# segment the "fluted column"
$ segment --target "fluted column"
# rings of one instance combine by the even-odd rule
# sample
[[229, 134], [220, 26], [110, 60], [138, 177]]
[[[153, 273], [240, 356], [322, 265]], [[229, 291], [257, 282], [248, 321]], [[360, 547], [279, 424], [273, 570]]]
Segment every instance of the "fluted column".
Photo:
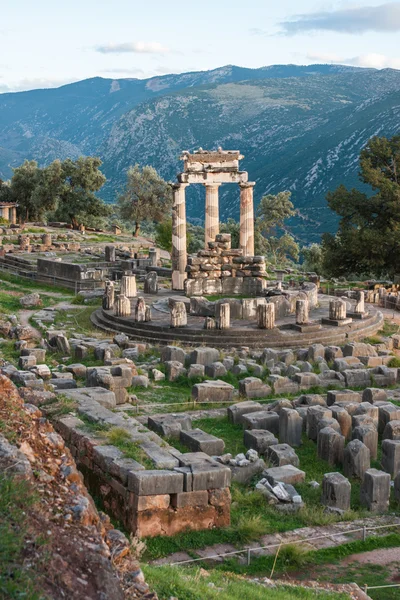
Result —
[[255, 182], [248, 182], [239, 184], [240, 188], [240, 237], [239, 246], [243, 251], [245, 256], [254, 256], [254, 216], [253, 193]]
[[208, 249], [208, 242], [215, 241], [215, 237], [219, 232], [219, 204], [218, 189], [220, 185], [219, 183], [204, 183], [206, 189], [205, 212], [205, 248]]
[[187, 276], [186, 272], [187, 258], [186, 235], [186, 215], [185, 190], [188, 184], [181, 183], [173, 185], [173, 194], [174, 196], [172, 212], [172, 289], [177, 290], [184, 290], [184, 282]]
[[11, 219], [10, 217], [11, 224], [15, 224], [17, 223], [16, 208], [17, 207], [13, 207], [10, 209], [11, 213]]

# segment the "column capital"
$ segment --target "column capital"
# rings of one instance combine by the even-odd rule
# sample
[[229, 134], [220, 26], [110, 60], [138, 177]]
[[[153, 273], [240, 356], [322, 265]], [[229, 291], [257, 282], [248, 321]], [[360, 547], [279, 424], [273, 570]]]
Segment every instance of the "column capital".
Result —
[[256, 184], [256, 182], [240, 182], [239, 185], [240, 188], [245, 188], [243, 189], [250, 188], [251, 188], [255, 186]]
[[185, 183], [177, 182], [172, 184], [172, 189], [175, 190], [184, 189], [190, 185], [189, 183]]
[[203, 185], [206, 187], [217, 188], [222, 184], [219, 182], [204, 182]]

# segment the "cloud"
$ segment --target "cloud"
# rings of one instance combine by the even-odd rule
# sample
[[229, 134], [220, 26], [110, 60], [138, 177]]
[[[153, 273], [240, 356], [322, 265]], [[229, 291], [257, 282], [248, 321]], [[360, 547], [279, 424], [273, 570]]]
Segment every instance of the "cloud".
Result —
[[324, 11], [305, 14], [298, 14], [280, 23], [282, 29], [282, 33], [289, 36], [298, 34], [307, 31], [333, 31], [342, 33], [355, 34], [364, 33], [368, 31], [383, 32], [387, 33], [400, 31], [400, 3], [396, 2], [391, 2], [376, 6], [361, 6], [353, 8], [330, 11]]
[[136, 42], [131, 42], [115, 44], [112, 43], [98, 46], [95, 48], [96, 52], [105, 54], [114, 53], [128, 53], [151, 54], [165, 54], [170, 52], [170, 49], [157, 42], [143, 42], [140, 41]]
[[138, 68], [132, 68], [126, 67], [128, 68], [118, 67], [114, 68], [110, 68], [102, 69], [98, 72], [105, 73], [119, 74], [132, 75], [144, 75], [145, 73], [144, 69]]
[[55, 79], [41, 78], [25, 78], [20, 80], [12, 82], [0, 84], [0, 93], [15, 92], [26, 91], [36, 89], [55, 88], [71, 83], [75, 82], [80, 80], [77, 78]]
[[317, 63], [341, 64], [345, 65], [370, 68], [381, 69], [385, 68], [400, 69], [400, 58], [390, 57], [380, 54], [371, 53], [348, 58], [347, 58], [334, 54], [307, 54], [307, 59]]

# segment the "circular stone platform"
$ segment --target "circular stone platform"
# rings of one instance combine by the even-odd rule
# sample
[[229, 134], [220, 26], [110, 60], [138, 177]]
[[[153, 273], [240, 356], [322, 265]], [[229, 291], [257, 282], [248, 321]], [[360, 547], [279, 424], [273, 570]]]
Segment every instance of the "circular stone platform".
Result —
[[[144, 295], [147, 304], [151, 305], [152, 322], [136, 323], [133, 317], [116, 317], [111, 310], [98, 309], [92, 313], [91, 320], [98, 328], [114, 333], [126, 333], [132, 340], [143, 341], [156, 345], [176, 343], [190, 345], [204, 345], [222, 348], [246, 346], [253, 348], [285, 348], [305, 347], [315, 343], [327, 345], [342, 345], [349, 341], [356, 341], [375, 334], [383, 326], [383, 314], [371, 305], [365, 306], [370, 315], [361, 320], [354, 320], [351, 324], [340, 327], [322, 325], [318, 331], [302, 333], [290, 328], [295, 322], [295, 315], [290, 315], [276, 321], [276, 327], [272, 330], [258, 329], [255, 320], [232, 320], [230, 330], [204, 330], [204, 317], [192, 316], [188, 314], [188, 326], [174, 329], [170, 327], [170, 316], [166, 301], [169, 296], [189, 303], [189, 299], [166, 289], [162, 295], [154, 296]], [[328, 315], [329, 296], [318, 295], [319, 306], [310, 313], [310, 320], [319, 321]], [[131, 301], [132, 309], [137, 302], [134, 297]]]

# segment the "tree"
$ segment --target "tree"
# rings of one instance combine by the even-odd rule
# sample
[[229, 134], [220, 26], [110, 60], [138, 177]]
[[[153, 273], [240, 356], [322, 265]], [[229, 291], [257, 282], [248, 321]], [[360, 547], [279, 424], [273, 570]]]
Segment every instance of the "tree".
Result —
[[363, 183], [369, 185], [375, 193], [370, 195], [355, 189], [349, 190], [342, 185], [326, 196], [328, 204], [341, 218], [336, 236], [323, 234], [323, 266], [327, 274], [335, 276], [353, 274], [372, 274], [392, 277], [399, 272], [398, 261], [400, 246], [400, 136], [396, 135], [392, 139], [373, 137], [360, 154], [360, 178]]
[[294, 238], [289, 234], [286, 233], [280, 237], [271, 236], [266, 240], [267, 246], [267, 253], [270, 260], [274, 265], [281, 265], [286, 263], [290, 260], [295, 262], [298, 260], [300, 249]]
[[157, 246], [171, 253], [172, 251], [172, 218], [169, 218], [162, 221], [156, 225], [156, 229], [155, 242]]
[[1, 179], [0, 180], [0, 201], [3, 202], [13, 202], [13, 195], [11, 189], [10, 182], [6, 182]]
[[24, 223], [30, 219], [34, 219], [39, 218], [36, 204], [34, 196], [34, 192], [38, 184], [40, 176], [40, 170], [36, 161], [31, 161], [25, 160], [23, 164], [13, 169], [13, 174], [10, 185], [10, 191], [13, 198], [18, 204], [18, 214], [20, 222]]
[[124, 219], [135, 223], [134, 236], [139, 236], [141, 222], [147, 219], [149, 220], [160, 221], [168, 214], [172, 204], [172, 189], [170, 185], [160, 177], [155, 169], [149, 165], [142, 168], [137, 164], [127, 170], [127, 181], [124, 192], [118, 199], [121, 217]]
[[99, 157], [81, 157], [76, 160], [67, 159], [61, 163], [61, 169], [55, 167], [53, 172], [48, 174], [49, 179], [54, 176], [53, 184], [57, 191], [57, 208], [55, 214], [57, 219], [69, 221], [74, 229], [78, 229], [81, 223], [89, 224], [90, 220], [107, 217], [113, 210], [94, 194], [105, 184], [106, 179], [99, 169], [102, 163]]
[[314, 271], [319, 274], [321, 274], [323, 270], [323, 252], [321, 244], [314, 243], [307, 247], [303, 247], [301, 250], [301, 254], [304, 260], [303, 267], [306, 271]]
[[291, 192], [287, 191], [277, 193], [277, 195], [268, 194], [262, 198], [257, 210], [258, 222], [260, 229], [265, 236], [271, 235], [277, 232], [278, 229], [284, 229], [284, 221], [295, 214], [294, 206], [290, 199], [291, 197]]

